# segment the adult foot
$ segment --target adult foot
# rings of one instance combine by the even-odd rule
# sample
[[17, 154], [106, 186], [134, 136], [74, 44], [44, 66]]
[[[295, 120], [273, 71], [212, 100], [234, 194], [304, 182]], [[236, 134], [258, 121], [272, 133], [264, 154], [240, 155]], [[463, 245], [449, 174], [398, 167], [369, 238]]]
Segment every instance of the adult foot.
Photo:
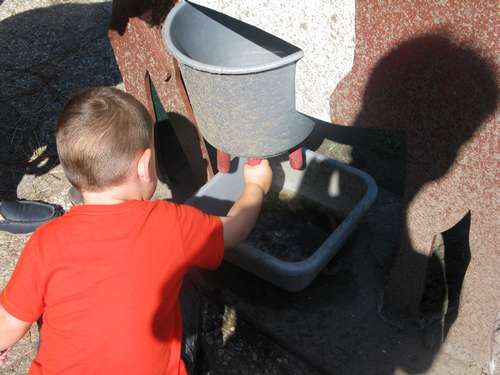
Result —
[[39, 226], [48, 222], [58, 216], [62, 215], [62, 209], [58, 206], [47, 203], [27, 200], [18, 200], [14, 201], [0, 201], [0, 231], [6, 231], [12, 233], [28, 233], [33, 232]]

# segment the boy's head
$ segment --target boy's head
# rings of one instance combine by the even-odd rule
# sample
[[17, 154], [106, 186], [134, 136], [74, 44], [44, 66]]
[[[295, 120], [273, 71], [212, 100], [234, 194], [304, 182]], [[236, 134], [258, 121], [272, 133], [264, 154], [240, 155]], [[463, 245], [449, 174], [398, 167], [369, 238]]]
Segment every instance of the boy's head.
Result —
[[95, 87], [83, 91], [68, 102], [58, 120], [56, 136], [57, 147], [60, 160], [69, 181], [80, 191], [91, 192], [98, 192], [125, 183], [137, 170], [137, 163], [141, 163], [145, 153], [149, 154], [148, 162], [154, 170], [154, 158], [151, 153], [153, 148], [153, 127], [151, 117], [143, 105], [132, 96], [117, 89], [106, 87]]

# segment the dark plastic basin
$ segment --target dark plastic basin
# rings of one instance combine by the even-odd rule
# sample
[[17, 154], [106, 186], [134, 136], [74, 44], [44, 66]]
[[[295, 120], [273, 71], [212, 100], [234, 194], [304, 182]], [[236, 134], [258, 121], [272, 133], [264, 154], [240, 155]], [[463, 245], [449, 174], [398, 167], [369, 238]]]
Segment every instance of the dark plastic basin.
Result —
[[[288, 291], [300, 291], [309, 285], [316, 276], [336, 254], [340, 249], [377, 196], [377, 187], [373, 178], [364, 172], [345, 164], [325, 157], [307, 149], [305, 153], [307, 167], [303, 170], [292, 169], [286, 160], [282, 161], [275, 159], [271, 161], [274, 175], [273, 180], [273, 189], [279, 191], [283, 189], [306, 198], [326, 207], [342, 220], [337, 227], [314, 253], [302, 261], [290, 262], [279, 259], [245, 242], [234, 249], [227, 251], [225, 255], [226, 260]], [[244, 185], [242, 170], [244, 160], [240, 159], [236, 172], [229, 174], [218, 174], [198, 191], [195, 196], [187, 202], [211, 214], [225, 215], [232, 204], [242, 193]]]

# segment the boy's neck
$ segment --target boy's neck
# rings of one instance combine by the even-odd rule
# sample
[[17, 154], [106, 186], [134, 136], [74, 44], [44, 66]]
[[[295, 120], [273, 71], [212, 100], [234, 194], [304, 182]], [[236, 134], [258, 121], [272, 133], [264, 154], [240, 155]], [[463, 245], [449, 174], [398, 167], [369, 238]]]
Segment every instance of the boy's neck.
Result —
[[111, 187], [101, 191], [82, 191], [83, 200], [83, 204], [102, 205], [111, 205], [123, 203], [127, 201], [134, 200], [144, 200], [140, 192], [125, 185], [118, 185], [120, 186]]

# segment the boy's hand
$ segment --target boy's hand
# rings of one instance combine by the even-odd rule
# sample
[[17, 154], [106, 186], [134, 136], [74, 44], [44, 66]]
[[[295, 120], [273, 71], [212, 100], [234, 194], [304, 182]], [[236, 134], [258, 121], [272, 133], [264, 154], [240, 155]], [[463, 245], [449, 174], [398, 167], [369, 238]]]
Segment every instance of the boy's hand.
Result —
[[225, 217], [220, 217], [224, 227], [224, 244], [226, 249], [232, 248], [248, 236], [256, 221], [263, 201], [263, 196], [269, 191], [272, 180], [272, 173], [268, 160], [263, 160], [257, 165], [251, 166], [246, 164], [243, 171], [245, 183], [245, 187], [240, 197], [231, 208]]
[[265, 194], [269, 191], [272, 181], [272, 171], [269, 164], [268, 160], [263, 159], [258, 165], [252, 166], [245, 164], [244, 167], [244, 179], [246, 184], [254, 184], [260, 187]]
[[6, 349], [2, 351], [0, 351], [0, 366], [1, 366], [5, 363], [7, 359], [7, 355], [10, 348]]

